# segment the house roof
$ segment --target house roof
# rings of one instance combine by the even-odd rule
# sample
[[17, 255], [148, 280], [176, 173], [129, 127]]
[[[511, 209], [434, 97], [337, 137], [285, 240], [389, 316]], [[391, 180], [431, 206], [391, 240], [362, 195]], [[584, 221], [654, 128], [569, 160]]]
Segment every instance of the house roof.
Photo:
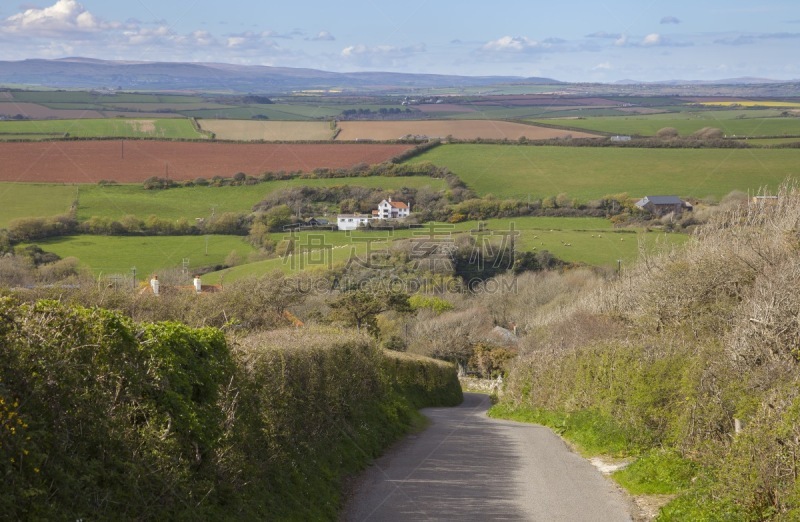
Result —
[[402, 202], [387, 200], [383, 200], [380, 205], [383, 206], [381, 205], [387, 204], [393, 208], [400, 209], [407, 209], [408, 207], [407, 203]]
[[685, 202], [676, 196], [646, 196], [636, 203], [637, 206], [643, 206], [649, 203], [656, 205], [683, 205]]
[[338, 216], [337, 214], [337, 219], [348, 218], [355, 218], [370, 219], [372, 215], [356, 214], [339, 214]]

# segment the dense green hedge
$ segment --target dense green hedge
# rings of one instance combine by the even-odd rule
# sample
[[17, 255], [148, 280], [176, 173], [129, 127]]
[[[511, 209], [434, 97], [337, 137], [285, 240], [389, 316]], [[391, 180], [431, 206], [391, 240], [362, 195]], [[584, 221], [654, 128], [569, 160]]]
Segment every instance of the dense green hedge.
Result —
[[[360, 468], [413, 424], [415, 404], [453, 404], [460, 400], [454, 369], [423, 361], [390, 362], [368, 337], [338, 332], [279, 331], [239, 340], [231, 347], [220, 330], [209, 328], [194, 329], [178, 323], [138, 324], [107, 310], [72, 307], [48, 300], [25, 306], [5, 298], [0, 301], [0, 399], [0, 513], [11, 519], [113, 519], [125, 520], [274, 519], [336, 519], [341, 477]], [[402, 394], [413, 387], [409, 398]]]

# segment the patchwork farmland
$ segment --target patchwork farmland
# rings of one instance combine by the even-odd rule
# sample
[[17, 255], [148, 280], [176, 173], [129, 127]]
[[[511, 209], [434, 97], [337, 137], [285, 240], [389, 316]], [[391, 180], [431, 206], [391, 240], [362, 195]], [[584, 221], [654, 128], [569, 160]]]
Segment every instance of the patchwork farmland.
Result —
[[76, 141], [33, 143], [0, 143], [0, 181], [54, 183], [96, 183], [102, 180], [111, 180], [123, 183], [139, 183], [152, 176], [165, 177], [179, 181], [218, 176], [229, 177], [238, 172], [256, 176], [268, 171], [311, 171], [317, 168], [347, 168], [362, 163], [371, 164], [380, 163], [410, 149], [412, 145], [392, 144], [247, 144], [110, 140], [106, 141]]

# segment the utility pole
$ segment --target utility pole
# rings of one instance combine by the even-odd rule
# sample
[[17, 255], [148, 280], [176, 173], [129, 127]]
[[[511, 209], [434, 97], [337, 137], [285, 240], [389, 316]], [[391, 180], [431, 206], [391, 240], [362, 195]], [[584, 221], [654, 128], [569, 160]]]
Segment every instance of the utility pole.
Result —
[[136, 285], [136, 274], [137, 270], [135, 266], [134, 265], [131, 269], [132, 275], [132, 286], [135, 291]]

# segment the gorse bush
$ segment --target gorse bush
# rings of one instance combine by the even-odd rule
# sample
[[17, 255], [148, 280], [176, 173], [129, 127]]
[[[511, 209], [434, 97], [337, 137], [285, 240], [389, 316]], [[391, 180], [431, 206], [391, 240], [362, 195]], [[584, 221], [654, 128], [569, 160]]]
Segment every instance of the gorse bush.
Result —
[[336, 331], [276, 331], [239, 338], [231, 346], [219, 328], [193, 328], [177, 322], [139, 323], [114, 312], [47, 301], [23, 303], [0, 297], [0, 477], [0, 513], [10, 519], [92, 519], [145, 520], [336, 519], [341, 477], [358, 469], [409, 428], [416, 416], [413, 406], [460, 402], [461, 395], [453, 367], [431, 361], [387, 358], [370, 337]]
[[[671, 488], [685, 493], [661, 512], [664, 520], [793, 520], [800, 515], [800, 486], [796, 456], [800, 450], [800, 325], [797, 286], [800, 281], [800, 189], [784, 185], [774, 205], [734, 204], [700, 228], [685, 249], [647, 257], [631, 270], [551, 314], [546, 307], [537, 308], [536, 335], [525, 339], [522, 356], [510, 373], [503, 402], [505, 411], [541, 411], [538, 417], [556, 427], [586, 411], [614, 421], [616, 435], [602, 435], [602, 423], [593, 428], [603, 438], [623, 436], [625, 453], [651, 455], [664, 448], [679, 480]], [[635, 472], [634, 486], [655, 491], [668, 485], [646, 458]]]

